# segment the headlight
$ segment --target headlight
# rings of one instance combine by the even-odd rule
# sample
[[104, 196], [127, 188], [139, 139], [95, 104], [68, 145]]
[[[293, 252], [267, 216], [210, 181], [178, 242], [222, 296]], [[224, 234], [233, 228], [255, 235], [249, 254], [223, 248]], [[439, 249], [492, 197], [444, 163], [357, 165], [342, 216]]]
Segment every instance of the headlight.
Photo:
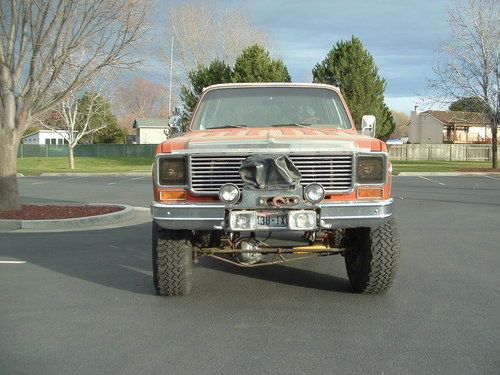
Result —
[[357, 156], [356, 173], [356, 178], [358, 183], [383, 183], [386, 172], [384, 166], [384, 158], [376, 156]]
[[229, 222], [231, 230], [244, 231], [249, 231], [257, 229], [257, 213], [254, 211], [231, 211], [229, 217]]
[[307, 185], [304, 191], [304, 198], [311, 203], [315, 204], [321, 202], [325, 197], [325, 190], [322, 185], [315, 183], [314, 183]]
[[239, 200], [240, 196], [240, 191], [239, 189], [236, 185], [229, 183], [222, 186], [219, 191], [219, 199], [223, 202], [229, 204], [233, 204], [237, 202]]
[[316, 228], [316, 217], [317, 215], [315, 211], [309, 210], [299, 210], [295, 211], [290, 211], [288, 214], [288, 219], [289, 229], [294, 230], [312, 230]]
[[186, 185], [186, 165], [184, 157], [167, 157], [159, 159], [158, 164], [159, 162], [158, 173], [159, 173], [158, 180], [160, 185]]

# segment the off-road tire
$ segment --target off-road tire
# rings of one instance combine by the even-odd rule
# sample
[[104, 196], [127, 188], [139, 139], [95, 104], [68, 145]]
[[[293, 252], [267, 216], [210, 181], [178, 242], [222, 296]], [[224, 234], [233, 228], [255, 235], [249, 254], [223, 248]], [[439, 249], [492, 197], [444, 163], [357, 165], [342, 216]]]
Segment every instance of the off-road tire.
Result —
[[400, 241], [396, 223], [394, 219], [390, 219], [389, 221], [375, 228], [365, 228], [345, 229], [344, 243], [346, 247], [345, 262], [347, 273], [351, 284], [354, 290], [359, 293], [378, 293], [383, 292], [390, 288], [395, 278], [400, 258]]
[[192, 273], [193, 253], [191, 239], [191, 233], [187, 231], [162, 230], [158, 225], [153, 222], [152, 235], [152, 252], [154, 285], [159, 295], [166, 296], [175, 296], [186, 295], [190, 292], [192, 285]]

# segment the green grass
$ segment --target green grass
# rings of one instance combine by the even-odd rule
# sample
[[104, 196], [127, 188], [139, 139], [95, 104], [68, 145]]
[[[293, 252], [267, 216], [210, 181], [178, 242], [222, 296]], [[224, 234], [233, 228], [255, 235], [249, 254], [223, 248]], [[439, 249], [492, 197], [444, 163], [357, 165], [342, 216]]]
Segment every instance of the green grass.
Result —
[[17, 158], [17, 164], [18, 172], [27, 175], [39, 175], [42, 173], [110, 173], [133, 172], [146, 172], [151, 170], [152, 158], [109, 158], [81, 157], [75, 158], [75, 170], [69, 169], [69, 162], [67, 157], [30, 157], [28, 158]]
[[491, 162], [461, 162], [439, 161], [392, 161], [393, 167], [393, 174], [398, 174], [401, 172], [446, 172], [457, 171], [463, 168], [491, 168]]
[[[18, 158], [18, 172], [27, 175], [39, 175], [42, 173], [70, 173], [74, 172], [97, 173], [110, 173], [150, 171], [153, 158], [109, 158], [81, 157], [75, 158], [75, 170], [70, 170], [67, 157], [32, 157], [30, 158]], [[437, 161], [393, 161], [394, 170], [394, 174], [398, 174], [401, 172], [442, 172], [454, 171], [464, 168], [491, 168], [491, 162], [459, 162]]]

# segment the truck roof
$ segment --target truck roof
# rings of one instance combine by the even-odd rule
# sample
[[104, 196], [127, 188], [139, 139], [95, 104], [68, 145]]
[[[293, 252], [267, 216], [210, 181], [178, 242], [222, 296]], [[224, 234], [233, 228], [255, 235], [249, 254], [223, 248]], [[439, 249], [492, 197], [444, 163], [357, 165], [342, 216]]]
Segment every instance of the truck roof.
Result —
[[217, 84], [213, 85], [203, 88], [203, 92], [215, 89], [234, 88], [262, 87], [284, 87], [307, 88], [323, 88], [333, 90], [339, 92], [341, 90], [337, 87], [332, 85], [317, 83], [293, 83], [275, 82], [265, 83], [257, 82], [252, 83], [231, 83]]

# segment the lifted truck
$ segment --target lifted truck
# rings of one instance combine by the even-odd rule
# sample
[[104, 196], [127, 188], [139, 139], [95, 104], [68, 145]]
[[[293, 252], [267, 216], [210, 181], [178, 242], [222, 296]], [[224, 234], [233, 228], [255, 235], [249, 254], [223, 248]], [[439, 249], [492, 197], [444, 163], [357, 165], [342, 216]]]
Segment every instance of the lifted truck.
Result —
[[[245, 267], [255, 267], [315, 256], [340, 255], [344, 257], [348, 276], [354, 291], [362, 293], [378, 293], [389, 289], [395, 277], [400, 255], [400, 242], [395, 222], [392, 217], [391, 178], [392, 169], [384, 142], [374, 138], [376, 121], [374, 116], [363, 116], [362, 135], [358, 134], [346, 104], [337, 87], [320, 84], [245, 83], [214, 85], [205, 89], [193, 114], [189, 130], [182, 136], [168, 140], [159, 145], [153, 168], [154, 201], [150, 204], [153, 221], [152, 248], [154, 283], [159, 294], [167, 296], [188, 294], [192, 284], [192, 265], [200, 256], [209, 256]], [[274, 232], [302, 233], [303, 245], [273, 246], [269, 239]]]

